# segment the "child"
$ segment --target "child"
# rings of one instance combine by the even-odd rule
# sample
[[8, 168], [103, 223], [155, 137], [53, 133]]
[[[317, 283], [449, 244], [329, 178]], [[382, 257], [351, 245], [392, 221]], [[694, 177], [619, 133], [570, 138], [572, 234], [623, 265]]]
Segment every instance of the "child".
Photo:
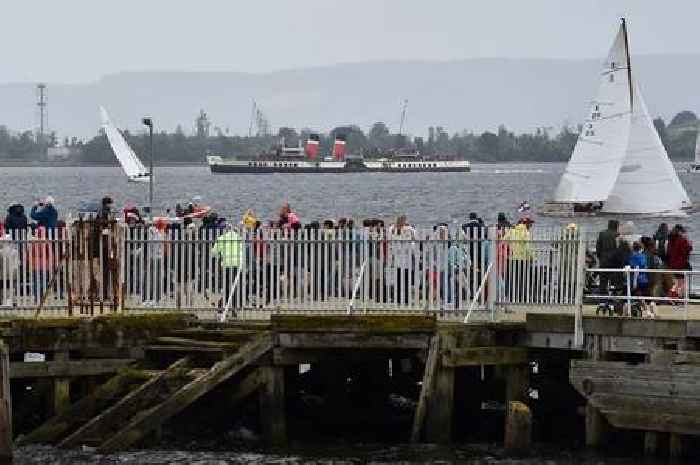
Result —
[[[632, 245], [632, 252], [627, 263], [633, 270], [648, 269], [647, 255], [646, 255], [640, 242], [636, 241]], [[643, 297], [649, 297], [649, 288], [650, 282], [648, 273], [641, 271], [635, 271], [632, 281], [632, 291], [633, 295]], [[643, 312], [646, 307], [645, 302], [641, 300]]]

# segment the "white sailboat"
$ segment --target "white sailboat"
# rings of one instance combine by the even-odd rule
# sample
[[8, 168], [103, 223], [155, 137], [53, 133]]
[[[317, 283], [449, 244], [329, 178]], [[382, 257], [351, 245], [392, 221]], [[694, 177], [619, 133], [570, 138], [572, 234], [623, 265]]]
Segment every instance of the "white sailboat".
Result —
[[602, 213], [612, 214], [667, 215], [684, 214], [691, 204], [654, 126], [632, 72], [626, 23], [623, 19], [607, 58], [602, 67], [598, 91], [571, 157], [554, 195], [554, 201], [546, 204], [542, 213], [559, 216]]
[[694, 157], [694, 161], [688, 169], [688, 173], [700, 173], [700, 128], [699, 126], [696, 138], [695, 152]]
[[102, 121], [102, 125], [111, 147], [123, 170], [131, 182], [149, 182], [150, 177], [149, 172], [131, 148], [121, 133], [111, 121], [105, 109], [100, 107]]

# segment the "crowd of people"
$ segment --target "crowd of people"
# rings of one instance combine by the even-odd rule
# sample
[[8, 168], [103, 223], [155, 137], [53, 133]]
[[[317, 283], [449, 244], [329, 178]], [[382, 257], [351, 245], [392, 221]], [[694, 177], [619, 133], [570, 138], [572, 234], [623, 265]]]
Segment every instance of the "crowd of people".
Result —
[[[600, 269], [623, 269], [628, 266], [633, 273], [611, 272], [603, 271], [599, 273], [599, 294], [603, 296], [629, 291], [626, 275], [630, 275], [629, 292], [639, 297], [666, 297], [672, 302], [678, 302], [670, 299], [683, 299], [689, 291], [689, 284], [683, 271], [691, 270], [691, 260], [692, 244], [683, 225], [677, 224], [670, 229], [668, 223], [661, 223], [652, 235], [635, 234], [633, 222], [620, 223], [613, 219], [608, 222], [607, 228], [599, 233], [596, 243], [595, 253]], [[648, 311], [653, 312], [653, 300], [649, 298], [650, 306]]]
[[[576, 259], [576, 248], [559, 246], [557, 258], [537, 259], [530, 231], [534, 223], [527, 201], [517, 208], [517, 221], [513, 225], [505, 213], [498, 213], [495, 224], [489, 225], [473, 211], [458, 229], [442, 222], [422, 231], [413, 227], [404, 214], [388, 225], [381, 218], [364, 218], [357, 226], [353, 218], [329, 219], [304, 223], [288, 202], [283, 203], [274, 219], [265, 221], [251, 209], [246, 210], [239, 221], [232, 224], [203, 203], [199, 195], [149, 223], [141, 211], [131, 204], [118, 211], [111, 197], [105, 196], [94, 208], [89, 217], [96, 225], [90, 234], [93, 268], [107, 268], [108, 251], [101, 237], [101, 227], [120, 222], [132, 227], [126, 239], [134, 240], [129, 253], [139, 252], [150, 270], [173, 268], [177, 262], [188, 268], [182, 275], [187, 279], [196, 279], [202, 283], [210, 280], [208, 276], [194, 277], [195, 270], [208, 269], [172, 242], [186, 234], [198, 240], [205, 239], [196, 255], [201, 263], [218, 257], [221, 291], [227, 296], [238, 270], [244, 265], [251, 276], [261, 268], [278, 275], [302, 268], [311, 270], [311, 264], [303, 262], [316, 245], [306, 244], [307, 254], [293, 248], [286, 252], [272, 251], [269, 242], [292, 239], [339, 240], [353, 244], [344, 251], [341, 247], [318, 248], [321, 275], [341, 263], [351, 263], [344, 275], [333, 277], [339, 282], [351, 281], [362, 262], [355, 258], [367, 253], [372, 264], [367, 271], [373, 294], [405, 304], [419, 282], [428, 284], [416, 292], [452, 302], [470, 298], [481, 285], [488, 264], [493, 260], [500, 286], [509, 290], [506, 298], [517, 300], [529, 291], [523, 283], [553, 281], [552, 273], [568, 273]], [[598, 235], [594, 251], [587, 249], [588, 267], [620, 270], [630, 266], [631, 272], [599, 272], [598, 294], [604, 296], [626, 291], [626, 274], [632, 275], [631, 290], [638, 297], [685, 297], [688, 287], [683, 270], [689, 270], [692, 246], [682, 225], [669, 226], [662, 222], [655, 233], [647, 236], [634, 233], [634, 224], [610, 220], [607, 228]], [[35, 202], [28, 215], [21, 204], [12, 204], [0, 229], [0, 253], [7, 267], [7, 256], [13, 253], [32, 257], [28, 265], [35, 275], [33, 282], [45, 282], [58, 255], [54, 248], [38, 245], [29, 253], [11, 245], [15, 239], [44, 239], [64, 228], [53, 198], [48, 196]], [[578, 226], [573, 223], [561, 228], [560, 235], [551, 239], [571, 239], [577, 234]], [[165, 272], [152, 273], [149, 279], [158, 282], [170, 279]], [[371, 239], [370, 250], [359, 250], [363, 239]], [[148, 241], [148, 247], [134, 247], [139, 241]], [[286, 276], [287, 282], [296, 282], [300, 276]], [[424, 257], [445, 255], [428, 263]], [[159, 297], [152, 292], [144, 299], [153, 300]], [[669, 270], [663, 274], [639, 270]], [[137, 263], [133, 257], [126, 257], [130, 264]], [[341, 293], [342, 284], [331, 291]], [[150, 287], [136, 283], [133, 288]], [[495, 249], [488, 245], [495, 238]], [[535, 279], [538, 272], [545, 278]]]

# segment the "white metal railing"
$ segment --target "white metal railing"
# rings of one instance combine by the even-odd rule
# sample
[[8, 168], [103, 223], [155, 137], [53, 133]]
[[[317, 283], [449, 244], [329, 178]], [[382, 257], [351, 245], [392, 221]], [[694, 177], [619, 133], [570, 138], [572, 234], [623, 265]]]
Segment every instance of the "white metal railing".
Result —
[[[622, 268], [592, 268], [586, 269], [586, 273], [607, 273], [611, 279], [613, 290], [607, 294], [591, 293], [584, 297], [591, 299], [612, 302], [617, 301], [625, 303], [624, 314], [629, 316], [634, 302], [648, 303], [666, 303], [674, 305], [678, 304], [683, 306], [684, 314], [684, 319], [688, 319], [688, 304], [700, 304], [700, 298], [692, 297], [691, 290], [694, 286], [694, 277], [700, 275], [700, 271], [689, 270], [653, 269], [642, 269], [626, 266]], [[661, 279], [668, 278], [671, 289], [666, 289], [668, 295], [640, 295], [637, 291], [637, 281], [640, 273], [646, 273]], [[652, 293], [658, 285], [663, 289], [663, 282], [658, 282], [653, 286], [648, 287]], [[682, 287], [679, 291], [672, 288], [682, 281]], [[615, 284], [620, 284], [619, 277], [623, 288], [619, 289]], [[616, 277], [618, 278], [618, 282], [614, 283]]]
[[130, 227], [114, 223], [75, 222], [67, 227], [47, 232], [17, 231], [0, 240], [0, 314], [35, 311], [39, 307], [47, 314], [93, 314], [112, 310], [145, 311], [152, 309], [176, 309], [211, 312], [213, 317], [263, 318], [274, 312], [413, 312], [463, 316], [478, 311], [491, 311], [504, 306], [561, 307], [570, 312], [580, 301], [577, 292], [583, 242], [575, 232], [539, 228], [520, 235], [494, 228], [406, 230], [396, 235], [389, 229], [263, 229], [253, 232], [236, 229]]

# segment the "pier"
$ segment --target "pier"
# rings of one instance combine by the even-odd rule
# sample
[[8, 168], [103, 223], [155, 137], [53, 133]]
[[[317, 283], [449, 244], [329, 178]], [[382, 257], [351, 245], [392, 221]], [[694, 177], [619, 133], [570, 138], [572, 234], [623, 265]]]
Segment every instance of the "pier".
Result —
[[[526, 453], [533, 442], [565, 442], [603, 449], [624, 440], [636, 444], [641, 454], [679, 456], [694, 453], [692, 437], [700, 434], [700, 350], [700, 317], [689, 297], [680, 307], [660, 305], [655, 319], [597, 315], [584, 281], [588, 272], [582, 259], [587, 238], [558, 231], [533, 232], [527, 255], [499, 254], [505, 241], [486, 229], [476, 237], [420, 236], [411, 241], [335, 232], [324, 237], [306, 231], [295, 237], [266, 231], [264, 255], [255, 256], [256, 238], [244, 235], [228, 241], [244, 252], [235, 272], [224, 273], [212, 250], [221, 234], [206, 238], [185, 230], [155, 239], [114, 225], [97, 233], [87, 222], [48, 238], [18, 238], [18, 273], [3, 271], [3, 297], [13, 299], [0, 322], [0, 453], [9, 456], [13, 445], [46, 444], [69, 448], [88, 446], [102, 453], [160, 444], [167, 439], [188, 437], [202, 430], [221, 439], [235, 426], [245, 423], [271, 448], [318, 435], [368, 434], [385, 441], [446, 443], [464, 440], [502, 441], [512, 453]], [[44, 277], [22, 278], [31, 264], [27, 257], [51, 250], [53, 263]], [[406, 256], [408, 289], [398, 292], [393, 260]], [[469, 265], [449, 260], [450, 248], [458, 242], [469, 257]]]

